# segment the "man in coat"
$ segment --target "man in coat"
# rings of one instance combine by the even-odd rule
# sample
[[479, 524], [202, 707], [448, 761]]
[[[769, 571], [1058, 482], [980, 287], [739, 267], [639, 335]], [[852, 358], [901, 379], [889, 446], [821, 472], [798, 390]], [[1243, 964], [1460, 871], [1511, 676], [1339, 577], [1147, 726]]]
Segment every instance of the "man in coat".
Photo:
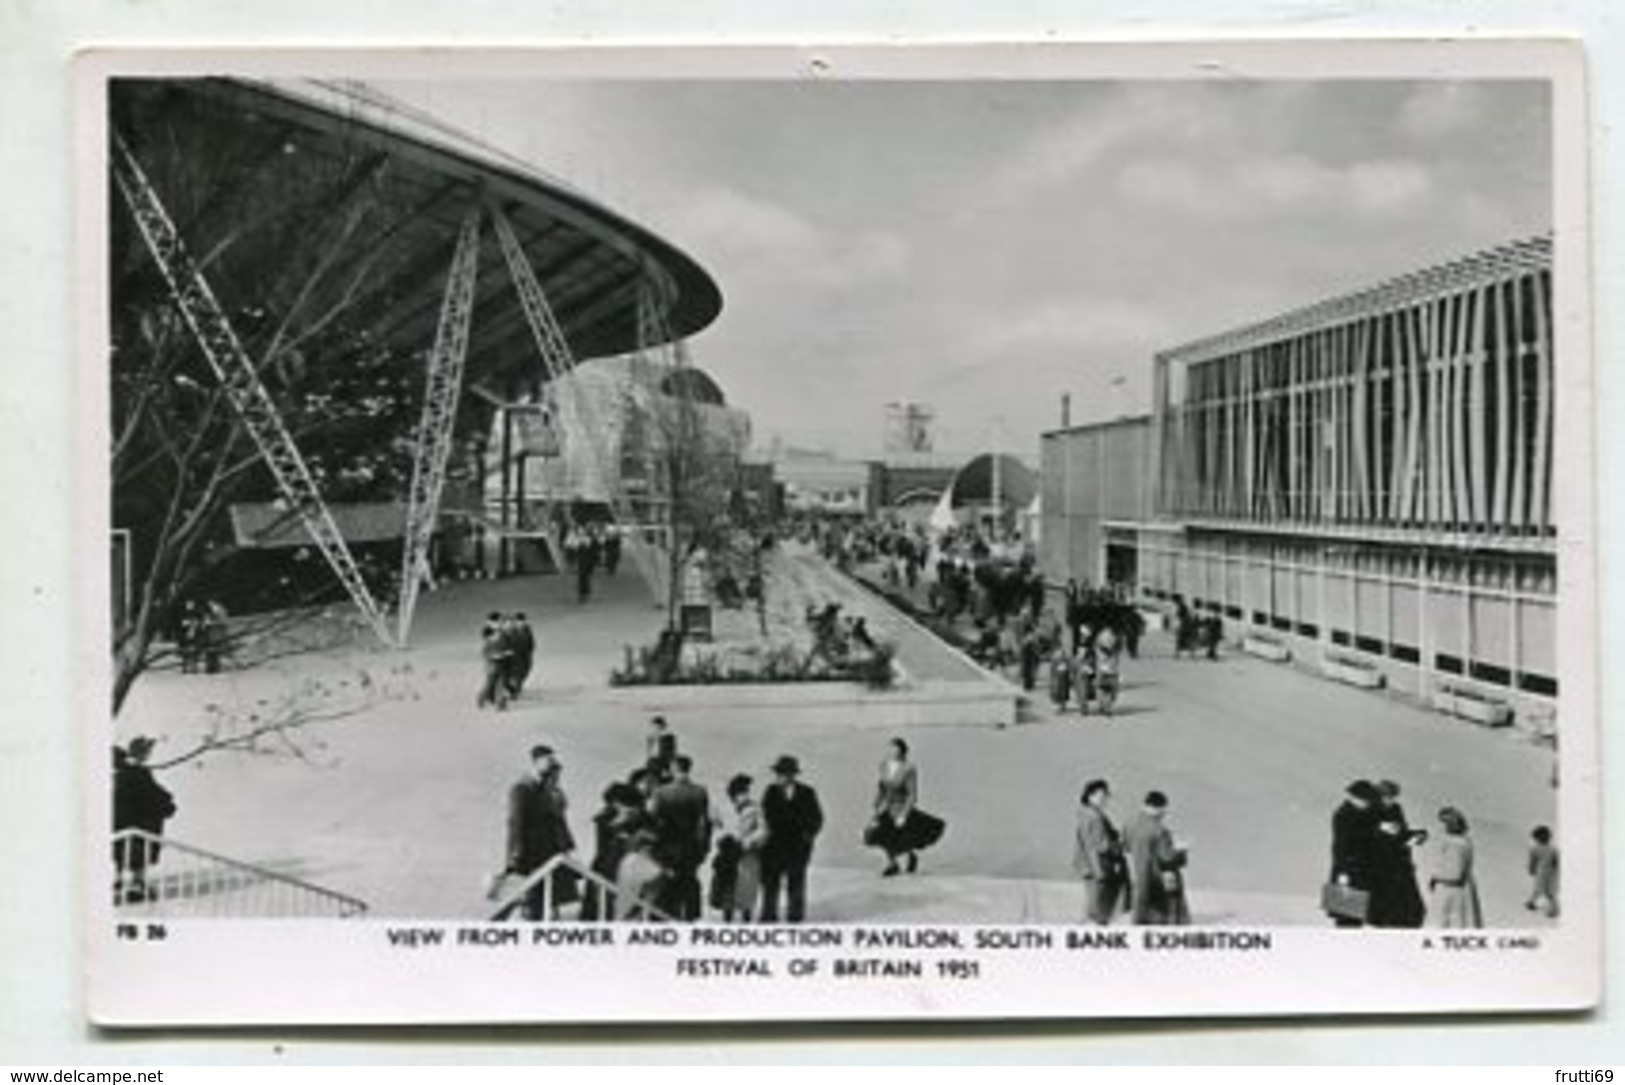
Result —
[[777, 922], [780, 886], [784, 885], [787, 892], [787, 922], [798, 923], [805, 918], [806, 896], [806, 875], [816, 838], [823, 826], [823, 815], [815, 789], [799, 781], [799, 763], [795, 757], [786, 755], [778, 758], [772, 766], [774, 781], [764, 790], [761, 805], [768, 836], [762, 851], [763, 881], [762, 922]]
[[707, 790], [691, 780], [692, 761], [687, 755], [677, 755], [672, 762], [672, 779], [654, 791], [650, 809], [656, 834], [656, 858], [667, 871], [666, 888], [661, 907], [678, 920], [692, 921], [702, 917], [702, 895], [698, 871], [709, 853], [713, 820]]
[[536, 643], [534, 632], [524, 612], [516, 612], [505, 622], [505, 633], [511, 652], [511, 657], [506, 676], [506, 685], [511, 698], [518, 698], [533, 668]]
[[1161, 791], [1151, 791], [1146, 795], [1142, 809], [1125, 831], [1124, 842], [1128, 854], [1130, 878], [1133, 887], [1131, 907], [1132, 921], [1140, 925], [1183, 925], [1189, 922], [1182, 871], [1188, 857], [1176, 844], [1164, 821], [1169, 800]]
[[[1356, 780], [1347, 787], [1344, 800], [1334, 813], [1331, 824], [1332, 838], [1332, 860], [1329, 880], [1335, 884], [1358, 890], [1370, 891], [1377, 826], [1377, 806], [1381, 795], [1368, 780]], [[1347, 916], [1334, 916], [1337, 927], [1359, 927], [1365, 925], [1363, 920]]]
[[[161, 836], [165, 822], [176, 813], [177, 807], [170, 792], [157, 782], [146, 763], [155, 745], [151, 738], [139, 736], [130, 741], [127, 752], [114, 747], [113, 826], [115, 834], [124, 829], [142, 830], [154, 837]], [[115, 892], [120, 902], [138, 902], [147, 898], [146, 870], [160, 859], [161, 845], [145, 836], [114, 842], [114, 858], [116, 870]]]
[[[526, 879], [555, 856], [573, 851], [575, 846], [567, 818], [567, 800], [559, 784], [562, 768], [552, 749], [544, 744], [531, 748], [531, 770], [511, 787], [508, 798], [506, 872]], [[543, 879], [530, 889], [522, 906], [526, 919], [546, 920], [547, 879]], [[552, 879], [554, 911], [569, 896], [573, 880], [556, 872]]]

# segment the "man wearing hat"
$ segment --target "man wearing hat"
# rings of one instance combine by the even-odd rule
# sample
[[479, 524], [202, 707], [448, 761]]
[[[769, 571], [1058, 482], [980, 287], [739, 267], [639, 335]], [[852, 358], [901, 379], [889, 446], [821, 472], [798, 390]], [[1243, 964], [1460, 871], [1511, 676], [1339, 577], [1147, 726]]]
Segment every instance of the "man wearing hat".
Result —
[[[124, 829], [141, 830], [155, 838], [161, 836], [165, 822], [176, 813], [177, 808], [171, 793], [157, 782], [146, 763], [155, 745], [154, 739], [139, 735], [130, 741], [127, 751], [114, 747], [113, 826], [115, 834]], [[114, 857], [117, 876], [115, 891], [121, 901], [136, 902], [147, 898], [146, 869], [159, 861], [161, 845], [151, 839], [140, 837], [134, 840], [114, 842]]]
[[787, 922], [798, 923], [805, 918], [806, 894], [806, 875], [816, 837], [823, 827], [823, 815], [815, 790], [799, 780], [799, 763], [795, 757], [784, 754], [770, 767], [775, 779], [764, 791], [761, 805], [768, 838], [762, 849], [763, 894], [762, 922], [776, 922], [778, 917], [778, 899], [781, 883], [787, 887]]
[[1187, 852], [1178, 846], [1165, 822], [1168, 800], [1163, 792], [1154, 789], [1145, 796], [1141, 811], [1125, 830], [1124, 845], [1128, 853], [1132, 889], [1131, 910], [1133, 923], [1143, 925], [1184, 925], [1190, 922], [1182, 872], [1187, 860]]

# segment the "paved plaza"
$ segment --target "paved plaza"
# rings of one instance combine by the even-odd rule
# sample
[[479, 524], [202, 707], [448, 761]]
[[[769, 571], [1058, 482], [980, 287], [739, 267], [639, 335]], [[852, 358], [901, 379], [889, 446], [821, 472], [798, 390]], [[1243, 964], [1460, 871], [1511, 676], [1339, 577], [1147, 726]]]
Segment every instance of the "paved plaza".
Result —
[[[1351, 778], [1396, 779], [1412, 824], [1432, 828], [1440, 805], [1457, 805], [1471, 821], [1487, 923], [1508, 926], [1536, 922], [1524, 909], [1526, 836], [1533, 824], [1556, 823], [1551, 751], [1513, 731], [1485, 731], [1387, 696], [1343, 687], [1295, 669], [1231, 653], [1218, 662], [1173, 660], [1171, 637], [1153, 631], [1138, 661], [1125, 661], [1125, 690], [1114, 717], [1056, 715], [1041, 702], [1016, 726], [921, 726], [903, 729], [921, 773], [921, 806], [949, 821], [948, 833], [911, 878], [879, 879], [883, 858], [860, 843], [888, 730], [865, 729], [827, 707], [749, 720], [709, 711], [702, 700], [675, 703], [664, 713], [716, 802], [729, 775], [743, 770], [766, 784], [768, 764], [781, 752], [798, 755], [827, 812], [810, 882], [813, 921], [1077, 922], [1082, 896], [1069, 874], [1075, 814], [1082, 782], [1098, 775], [1112, 782], [1116, 821], [1130, 820], [1148, 788], [1169, 794], [1169, 825], [1191, 846], [1190, 889], [1197, 922], [1319, 924], [1316, 896], [1328, 864], [1330, 815]], [[369, 901], [375, 916], [461, 918], [481, 915], [485, 880], [501, 866], [506, 789], [526, 766], [528, 747], [544, 740], [560, 751], [578, 851], [589, 859], [598, 793], [641, 761], [648, 713], [604, 681], [628, 644], [650, 644], [664, 617], [634, 575], [625, 569], [579, 606], [568, 578], [543, 576], [452, 584], [425, 598], [410, 652], [355, 649], [207, 677], [157, 672], [143, 679], [118, 721], [118, 741], [142, 732], [162, 736], [155, 762], [186, 746], [212, 703], [248, 710], [300, 681], [372, 682], [394, 673], [395, 693], [362, 712], [299, 732], [300, 757], [223, 753], [162, 773], [181, 810], [166, 830], [178, 840], [315, 881]], [[492, 609], [525, 609], [539, 633], [537, 673], [524, 697], [504, 712], [477, 709], [479, 620]], [[848, 606], [868, 607], [883, 635], [903, 638], [903, 665], [943, 680], [958, 666], [849, 584]], [[804, 553], [804, 574], [840, 593], [839, 577]], [[1424, 846], [1417, 856], [1425, 880], [1431, 853]]]

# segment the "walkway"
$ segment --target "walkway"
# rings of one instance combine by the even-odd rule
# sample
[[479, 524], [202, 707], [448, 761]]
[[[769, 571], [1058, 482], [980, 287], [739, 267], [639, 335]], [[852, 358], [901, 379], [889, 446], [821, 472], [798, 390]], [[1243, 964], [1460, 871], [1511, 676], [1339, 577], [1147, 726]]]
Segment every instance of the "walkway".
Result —
[[[1174, 661], [1166, 635], [1152, 633], [1140, 661], [1127, 662], [1121, 712], [1112, 719], [1056, 717], [1041, 703], [1032, 722], [1008, 729], [943, 727], [903, 729], [921, 769], [923, 806], [949, 820], [949, 832], [915, 879], [878, 879], [879, 857], [860, 843], [887, 734], [857, 730], [830, 709], [753, 720], [692, 704], [669, 712], [673, 729], [715, 797], [731, 774], [745, 770], [763, 785], [776, 755], [794, 752], [823, 799], [828, 821], [815, 858], [813, 918], [903, 917], [1012, 923], [1031, 900], [1045, 922], [1067, 920], [1074, 813], [1081, 784], [1095, 775], [1112, 781], [1117, 820], [1131, 818], [1145, 790], [1159, 788], [1171, 796], [1170, 825], [1192, 844], [1190, 884], [1198, 909], [1248, 922], [1314, 920], [1314, 899], [1326, 871], [1329, 816], [1352, 777], [1397, 779], [1413, 824], [1431, 827], [1439, 805], [1458, 804], [1471, 820], [1488, 917], [1503, 925], [1523, 924], [1524, 850], [1531, 825], [1556, 822], [1550, 750], [1247, 656], [1214, 662]], [[548, 741], [562, 753], [576, 839], [589, 851], [598, 793], [642, 758], [645, 714], [594, 696], [626, 644], [648, 643], [663, 617], [625, 569], [580, 607], [562, 577], [456, 584], [426, 597], [416, 647], [406, 654], [361, 650], [216, 676], [153, 675], [141, 682], [117, 725], [123, 739], [140, 730], [165, 736], [157, 760], [209, 725], [211, 703], [241, 715], [295, 703], [317, 708], [388, 678], [398, 692], [364, 711], [299, 732], [297, 758], [225, 754], [163, 775], [181, 805], [170, 831], [203, 847], [282, 869], [366, 899], [377, 916], [478, 916], [484, 880], [501, 864], [504, 796], [533, 742]], [[477, 630], [488, 609], [525, 609], [539, 630], [539, 685], [505, 713], [476, 710]]]

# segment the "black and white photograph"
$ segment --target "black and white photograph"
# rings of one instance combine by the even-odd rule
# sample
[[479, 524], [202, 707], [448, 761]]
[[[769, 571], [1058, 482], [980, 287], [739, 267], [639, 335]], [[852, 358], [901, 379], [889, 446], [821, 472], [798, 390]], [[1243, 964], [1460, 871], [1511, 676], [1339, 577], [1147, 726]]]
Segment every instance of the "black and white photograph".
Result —
[[1588, 263], [1579, 52], [1549, 43], [1320, 43], [1285, 46], [835, 50], [830, 61], [751, 50], [435, 54], [101, 53], [79, 71], [81, 357], [94, 643], [85, 700], [90, 1007], [107, 1023], [971, 1017], [1577, 1009], [1596, 1000], [1599, 924]]

